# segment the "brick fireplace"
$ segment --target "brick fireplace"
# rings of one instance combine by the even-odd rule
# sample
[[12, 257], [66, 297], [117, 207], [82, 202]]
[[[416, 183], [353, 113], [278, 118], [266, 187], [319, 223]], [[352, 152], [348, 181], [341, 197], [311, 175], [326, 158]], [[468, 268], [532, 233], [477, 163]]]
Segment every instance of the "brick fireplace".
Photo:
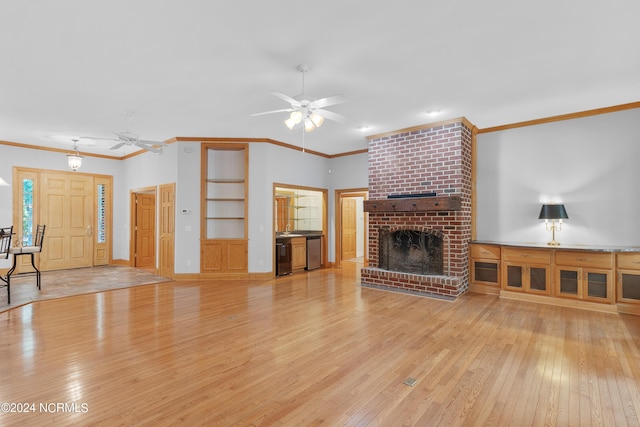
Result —
[[[369, 266], [361, 270], [362, 286], [437, 297], [454, 300], [468, 289], [468, 243], [471, 238], [471, 169], [473, 125], [463, 118], [371, 137], [369, 141], [369, 200], [365, 202], [365, 209], [369, 214]], [[421, 262], [438, 264], [443, 267], [439, 270], [421, 270], [417, 272], [415, 268], [400, 271], [388, 269], [386, 261], [393, 245], [398, 246], [393, 252], [399, 256], [405, 253]], [[420, 249], [429, 236], [437, 235], [440, 249]], [[381, 239], [388, 235], [395, 236], [395, 242], [381, 244]], [[439, 260], [429, 261], [431, 256], [439, 256]], [[404, 263], [412, 265], [412, 259]]]

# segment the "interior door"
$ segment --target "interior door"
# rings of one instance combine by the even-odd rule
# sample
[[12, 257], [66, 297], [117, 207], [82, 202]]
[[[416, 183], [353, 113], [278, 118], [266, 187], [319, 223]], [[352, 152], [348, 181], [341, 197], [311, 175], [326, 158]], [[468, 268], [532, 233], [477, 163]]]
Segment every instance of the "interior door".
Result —
[[40, 213], [41, 223], [46, 225], [46, 231], [40, 261], [41, 270], [54, 270], [85, 267], [93, 266], [93, 187], [93, 177], [87, 175], [51, 172], [42, 172], [41, 177], [41, 193]]
[[135, 262], [135, 267], [144, 268], [155, 268], [156, 263], [155, 258], [155, 194], [136, 193], [136, 215]]
[[342, 199], [342, 259], [351, 259], [356, 257], [357, 241], [357, 209], [356, 200], [353, 198], [346, 197]]
[[160, 185], [160, 211], [159, 226], [160, 230], [159, 261], [159, 275], [166, 277], [173, 277], [174, 271], [174, 245], [175, 233], [174, 229], [175, 223], [175, 184]]

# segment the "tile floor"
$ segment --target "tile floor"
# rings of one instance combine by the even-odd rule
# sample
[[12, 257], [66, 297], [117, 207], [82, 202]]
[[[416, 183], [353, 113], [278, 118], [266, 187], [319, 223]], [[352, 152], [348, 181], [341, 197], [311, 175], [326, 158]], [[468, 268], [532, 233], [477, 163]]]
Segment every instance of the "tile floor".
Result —
[[37, 289], [35, 275], [25, 275], [11, 276], [11, 304], [7, 305], [7, 295], [6, 288], [0, 288], [0, 312], [34, 301], [57, 298], [74, 295], [129, 287], [139, 285], [171, 281], [171, 279], [155, 275], [147, 271], [124, 266], [103, 266], [97, 267], [42, 272], [41, 279], [41, 291]]

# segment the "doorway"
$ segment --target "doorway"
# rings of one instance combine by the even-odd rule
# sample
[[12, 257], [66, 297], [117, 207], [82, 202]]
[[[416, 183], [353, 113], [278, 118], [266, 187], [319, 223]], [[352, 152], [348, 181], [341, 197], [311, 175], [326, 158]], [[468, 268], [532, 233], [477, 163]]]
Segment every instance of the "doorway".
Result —
[[[45, 271], [78, 268], [109, 264], [111, 260], [112, 244], [112, 176], [104, 175], [14, 167], [13, 172], [13, 198], [14, 202], [13, 215], [14, 230], [17, 242], [24, 246], [32, 245], [33, 233], [38, 224], [47, 225], [42, 251], [36, 258], [36, 264], [41, 271]], [[18, 272], [31, 271], [30, 260], [18, 260]]]
[[368, 241], [367, 222], [366, 214], [363, 208], [363, 202], [367, 199], [368, 195], [367, 189], [351, 189], [349, 190], [336, 190], [336, 228], [337, 232], [336, 247], [336, 266], [340, 265], [342, 261], [358, 261], [366, 263], [367, 245]]
[[131, 229], [130, 252], [130, 265], [133, 267], [155, 271], [156, 266], [156, 187], [142, 189], [131, 191]]

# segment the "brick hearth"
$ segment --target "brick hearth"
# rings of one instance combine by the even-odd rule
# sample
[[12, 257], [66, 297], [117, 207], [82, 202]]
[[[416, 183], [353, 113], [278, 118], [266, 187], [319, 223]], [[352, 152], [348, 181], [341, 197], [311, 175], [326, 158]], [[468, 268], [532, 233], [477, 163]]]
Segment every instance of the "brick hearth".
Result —
[[[472, 131], [474, 126], [463, 118], [444, 123], [369, 138], [369, 202], [370, 206], [378, 201], [387, 200], [389, 195], [409, 195], [435, 192], [437, 196], [460, 196], [460, 209], [419, 212], [379, 212], [380, 207], [369, 210], [369, 266], [363, 269], [361, 274], [363, 286], [455, 299], [468, 289], [468, 243], [471, 238], [471, 183]], [[380, 269], [378, 248], [379, 230], [386, 227], [391, 230], [408, 229], [418, 230], [429, 229], [441, 231], [445, 237], [444, 252], [445, 268], [444, 275], [420, 275]]]

